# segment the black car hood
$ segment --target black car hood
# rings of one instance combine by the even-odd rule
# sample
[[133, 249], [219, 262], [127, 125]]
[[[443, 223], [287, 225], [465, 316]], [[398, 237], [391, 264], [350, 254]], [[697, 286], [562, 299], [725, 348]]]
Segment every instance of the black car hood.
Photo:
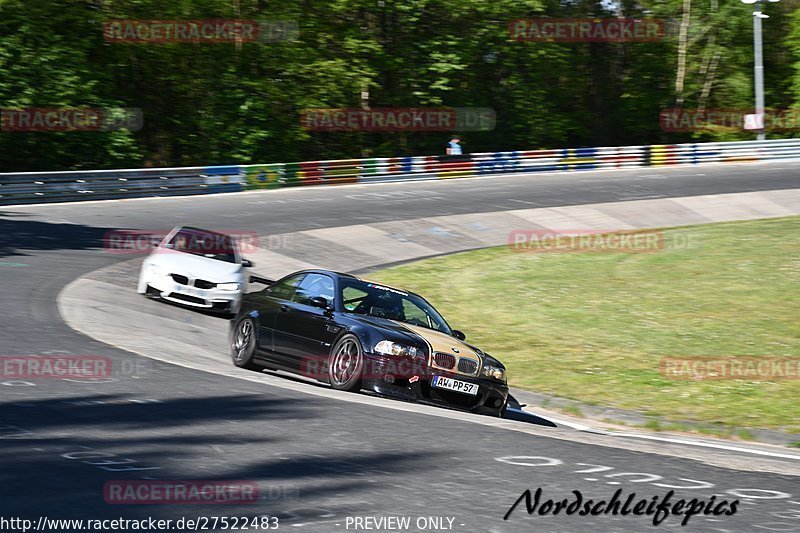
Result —
[[349, 315], [352, 319], [375, 330], [379, 331], [386, 339], [424, 349], [431, 357], [431, 351], [438, 351], [450, 354], [458, 354], [461, 359], [471, 359], [478, 365], [482, 364], [481, 356], [483, 352], [445, 333], [414, 325], [404, 323], [389, 319], [365, 315]]
[[366, 315], [348, 314], [348, 318], [372, 328], [379, 330], [386, 336], [387, 340], [390, 340], [415, 346], [424, 345], [424, 341], [416, 334], [395, 321], [388, 319]]

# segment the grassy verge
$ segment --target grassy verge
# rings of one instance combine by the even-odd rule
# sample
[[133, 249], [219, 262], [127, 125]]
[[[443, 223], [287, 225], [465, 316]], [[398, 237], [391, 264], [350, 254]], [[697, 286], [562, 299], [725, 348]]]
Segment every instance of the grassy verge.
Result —
[[465, 330], [469, 340], [507, 363], [511, 385], [593, 404], [636, 410], [674, 420], [693, 420], [728, 427], [768, 428], [800, 434], [800, 380], [748, 380], [736, 379], [693, 381], [668, 380], [658, 369], [663, 357], [714, 356], [752, 356], [763, 357], [800, 356], [800, 216], [780, 219], [695, 226], [664, 230], [664, 249], [651, 253], [515, 253], [503, 247], [451, 255], [384, 270], [369, 277], [379, 281], [419, 292], [435, 305], [454, 328]]

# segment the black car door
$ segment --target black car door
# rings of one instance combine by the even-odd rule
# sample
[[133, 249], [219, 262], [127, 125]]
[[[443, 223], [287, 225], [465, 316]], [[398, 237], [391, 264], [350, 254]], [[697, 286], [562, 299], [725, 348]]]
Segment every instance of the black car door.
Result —
[[275, 349], [275, 337], [274, 332], [277, 320], [287, 304], [291, 303], [296, 290], [306, 275], [304, 272], [278, 281], [260, 294], [258, 298], [259, 326], [259, 349], [262, 353], [260, 358], [267, 358], [284, 366], [290, 366], [283, 355]]
[[324, 274], [308, 273], [296, 288], [290, 301], [282, 302], [281, 311], [277, 317], [274, 329], [274, 350], [300, 372], [308, 377], [319, 378], [325, 366], [330, 347], [339, 330], [334, 321], [332, 312], [311, 303], [314, 298], [324, 298], [332, 308], [334, 300], [334, 283], [332, 278]]

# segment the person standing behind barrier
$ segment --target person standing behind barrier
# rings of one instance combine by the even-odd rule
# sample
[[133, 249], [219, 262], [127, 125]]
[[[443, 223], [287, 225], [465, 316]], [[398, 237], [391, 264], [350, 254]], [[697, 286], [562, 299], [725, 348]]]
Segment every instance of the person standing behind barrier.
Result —
[[462, 148], [460, 144], [460, 138], [454, 135], [448, 144], [447, 151], [447, 155], [462, 155]]

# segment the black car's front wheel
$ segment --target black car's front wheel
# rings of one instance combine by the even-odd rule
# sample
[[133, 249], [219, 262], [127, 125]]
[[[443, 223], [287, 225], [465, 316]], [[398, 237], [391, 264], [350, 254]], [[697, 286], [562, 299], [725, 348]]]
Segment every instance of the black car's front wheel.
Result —
[[362, 348], [356, 336], [351, 334], [346, 334], [335, 344], [329, 356], [328, 369], [329, 379], [332, 387], [338, 390], [351, 391], [358, 391], [361, 387], [361, 382], [364, 363], [364, 357]]
[[233, 331], [231, 342], [231, 354], [233, 362], [237, 367], [253, 370], [260, 370], [260, 366], [254, 363], [253, 359], [255, 352], [255, 324], [252, 318], [246, 317], [237, 323]]

